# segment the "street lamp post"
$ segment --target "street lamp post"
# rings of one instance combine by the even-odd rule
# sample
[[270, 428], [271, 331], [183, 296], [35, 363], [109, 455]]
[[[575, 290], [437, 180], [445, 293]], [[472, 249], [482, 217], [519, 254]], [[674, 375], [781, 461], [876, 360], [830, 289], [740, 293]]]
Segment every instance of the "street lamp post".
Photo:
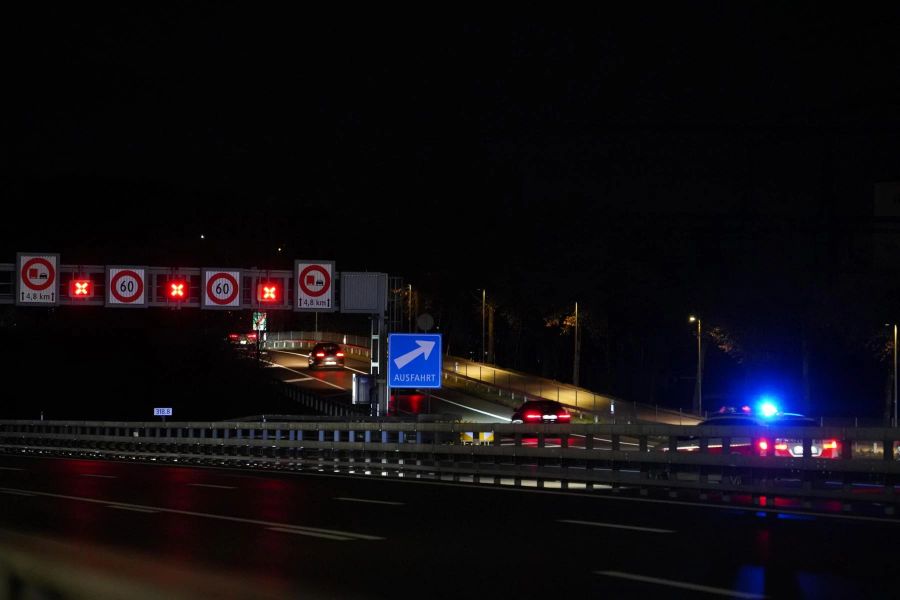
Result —
[[482, 288], [482, 329], [481, 352], [481, 357], [479, 361], [483, 363], [485, 358], [485, 306], [486, 290]]
[[701, 344], [702, 336], [702, 332], [701, 319], [693, 315], [689, 317], [689, 322], [697, 322], [697, 408], [698, 414], [702, 416], [702, 348]]
[[[897, 428], [898, 424], [898, 383], [897, 379], [898, 375], [898, 350], [897, 346], [898, 340], [898, 324], [895, 323], [892, 325], [893, 329], [893, 392], [892, 399], [893, 403], [892, 426]], [[891, 326], [891, 324], [884, 324], [887, 326]]]

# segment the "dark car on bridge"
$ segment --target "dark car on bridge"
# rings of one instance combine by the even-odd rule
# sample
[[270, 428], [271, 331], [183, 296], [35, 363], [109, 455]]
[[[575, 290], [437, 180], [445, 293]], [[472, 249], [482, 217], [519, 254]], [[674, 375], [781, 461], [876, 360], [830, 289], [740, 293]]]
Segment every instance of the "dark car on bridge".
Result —
[[527, 400], [517, 408], [516, 408], [511, 418], [511, 423], [515, 424], [528, 423], [558, 423], [567, 424], [571, 422], [571, 415], [564, 405], [557, 401], [545, 400]]
[[345, 357], [341, 345], [335, 342], [321, 342], [314, 346], [309, 355], [309, 368], [320, 368], [331, 367], [342, 368], [345, 364]]

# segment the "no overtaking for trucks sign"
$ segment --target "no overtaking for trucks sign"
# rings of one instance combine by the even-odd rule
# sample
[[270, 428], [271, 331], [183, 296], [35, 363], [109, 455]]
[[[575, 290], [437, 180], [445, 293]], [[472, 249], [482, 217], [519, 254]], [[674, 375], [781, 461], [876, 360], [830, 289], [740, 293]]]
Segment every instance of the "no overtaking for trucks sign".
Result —
[[55, 306], [59, 304], [59, 278], [58, 274], [59, 254], [41, 254], [17, 253], [17, 265], [18, 275], [16, 279], [17, 290], [16, 305], [34, 305]]
[[294, 272], [296, 279], [296, 302], [295, 311], [319, 311], [332, 312], [336, 310], [334, 299], [334, 261], [322, 261], [296, 260]]

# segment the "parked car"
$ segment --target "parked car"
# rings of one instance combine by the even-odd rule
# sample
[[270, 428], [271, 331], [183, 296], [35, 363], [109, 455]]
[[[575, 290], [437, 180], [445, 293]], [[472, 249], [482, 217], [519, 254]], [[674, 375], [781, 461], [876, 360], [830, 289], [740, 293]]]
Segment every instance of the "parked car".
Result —
[[333, 367], [342, 368], [345, 364], [345, 358], [343, 350], [340, 344], [333, 342], [321, 342], [314, 346], [309, 355], [309, 368], [316, 368]]
[[571, 416], [566, 407], [557, 401], [543, 400], [527, 400], [517, 408], [516, 408], [511, 418], [511, 423], [571, 423]]

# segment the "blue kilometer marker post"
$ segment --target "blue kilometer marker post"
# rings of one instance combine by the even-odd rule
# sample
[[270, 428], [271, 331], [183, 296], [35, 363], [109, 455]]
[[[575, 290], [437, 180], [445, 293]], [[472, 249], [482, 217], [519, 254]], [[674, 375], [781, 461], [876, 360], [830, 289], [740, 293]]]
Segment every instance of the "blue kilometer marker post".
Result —
[[392, 388], [404, 387], [413, 388], [440, 388], [442, 384], [442, 347], [440, 334], [426, 334], [390, 334], [388, 344], [388, 386]]

